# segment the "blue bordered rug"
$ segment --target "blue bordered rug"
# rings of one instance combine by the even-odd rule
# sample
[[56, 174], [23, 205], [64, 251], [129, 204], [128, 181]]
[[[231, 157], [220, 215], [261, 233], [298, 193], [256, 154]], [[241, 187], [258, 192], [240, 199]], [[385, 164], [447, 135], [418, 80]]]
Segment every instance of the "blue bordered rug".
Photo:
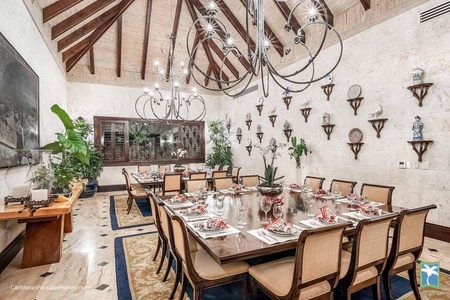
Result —
[[111, 224], [112, 230], [115, 230], [129, 228], [153, 224], [154, 222], [148, 200], [147, 198], [138, 199], [134, 202], [129, 214], [127, 214], [127, 203], [126, 205], [127, 196], [119, 196], [110, 196], [110, 212]]

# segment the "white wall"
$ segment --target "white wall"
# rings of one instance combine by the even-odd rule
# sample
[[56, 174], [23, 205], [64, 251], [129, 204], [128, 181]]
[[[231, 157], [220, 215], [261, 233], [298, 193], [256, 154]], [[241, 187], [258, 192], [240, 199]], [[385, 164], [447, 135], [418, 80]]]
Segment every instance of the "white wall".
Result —
[[[0, 31], [16, 50], [39, 76], [39, 95], [40, 125], [40, 144], [44, 145], [57, 139], [53, 132], [62, 130], [62, 125], [57, 123], [50, 110], [51, 106], [56, 103], [62, 107], [66, 107], [66, 100], [67, 96], [65, 80], [65, 76], [61, 71], [42, 38], [26, 7], [22, 1], [14, 1], [0, 0]], [[26, 180], [27, 167], [18, 167], [8, 170], [4, 169], [0, 169], [0, 202], [2, 203], [5, 196], [9, 194], [9, 189], [12, 185], [21, 184]], [[6, 222], [0, 222], [0, 251], [2, 251], [17, 235], [24, 228], [23, 224], [17, 224], [17, 221], [8, 221]]]
[[[428, 2], [344, 41], [344, 53], [341, 63], [333, 73], [335, 86], [329, 102], [320, 87], [323, 83], [312, 84], [304, 93], [294, 95], [289, 112], [282, 101], [282, 91], [272, 83], [269, 98], [265, 100], [262, 116], [258, 116], [255, 105], [262, 92], [254, 92], [233, 101], [224, 97], [233, 122], [232, 133], [234, 160], [236, 165], [242, 166], [242, 174], [263, 174], [263, 165], [260, 153], [254, 147], [250, 158], [245, 147], [246, 138], [251, 138], [254, 144], [259, 142], [256, 136], [256, 124], [262, 124], [264, 134], [263, 145], [267, 145], [272, 136], [280, 142], [287, 142], [283, 132], [283, 123], [286, 119], [292, 123], [294, 136], [303, 137], [312, 148], [312, 154], [302, 158], [301, 178], [309, 174], [327, 177], [323, 187], [328, 188], [333, 178], [358, 181], [357, 192], [364, 182], [395, 186], [394, 204], [407, 207], [435, 204], [439, 207], [430, 213], [428, 221], [445, 226], [450, 226], [450, 134], [450, 31], [449, 14], [424, 24], [418, 25], [418, 13], [442, 2], [437, 0]], [[399, 169], [398, 161], [410, 161], [417, 164], [417, 156], [407, 142], [412, 139], [412, 124], [415, 115], [420, 115], [424, 124], [424, 139], [435, 140], [423, 157], [422, 168], [429, 164], [429, 169]], [[416, 66], [425, 70], [425, 81], [434, 83], [424, 101], [423, 107], [418, 107], [417, 101], [406, 87], [412, 85], [411, 73]], [[281, 151], [282, 157], [276, 162], [280, 175], [285, 175], [288, 182], [299, 180], [300, 174], [295, 168], [295, 160], [290, 160], [286, 148]], [[368, 121], [370, 113], [378, 102], [382, 104], [384, 112], [380, 117], [388, 118], [379, 140]], [[356, 117], [347, 101], [347, 89], [354, 84], [359, 84], [362, 88], [363, 101]], [[348, 132], [353, 128], [360, 128], [364, 135], [362, 149], [356, 161], [348, 145]], [[336, 124], [329, 142], [321, 126], [321, 115], [327, 111], [331, 116], [331, 123]], [[311, 97], [311, 114], [306, 124], [299, 110], [306, 97]], [[273, 105], [277, 105], [277, 121], [273, 129], [267, 116]], [[242, 143], [238, 145], [234, 132], [239, 125], [243, 130]], [[252, 114], [253, 123], [249, 132], [244, 121], [247, 112]], [[338, 49], [334, 46], [325, 50], [320, 56], [330, 56]]]

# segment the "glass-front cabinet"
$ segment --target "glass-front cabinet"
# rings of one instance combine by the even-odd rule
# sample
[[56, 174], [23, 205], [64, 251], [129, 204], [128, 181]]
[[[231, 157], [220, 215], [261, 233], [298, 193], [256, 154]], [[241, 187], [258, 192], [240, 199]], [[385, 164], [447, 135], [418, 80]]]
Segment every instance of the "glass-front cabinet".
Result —
[[204, 121], [190, 122], [173, 121], [161, 122], [156, 120], [150, 121], [145, 121], [140, 119], [109, 117], [94, 117], [94, 127], [95, 125], [94, 138], [96, 147], [105, 154], [105, 165], [134, 165], [174, 163], [175, 159], [171, 153], [179, 148], [187, 150], [185, 157], [182, 159], [183, 163], [200, 163], [204, 162], [205, 154], [204, 129]]

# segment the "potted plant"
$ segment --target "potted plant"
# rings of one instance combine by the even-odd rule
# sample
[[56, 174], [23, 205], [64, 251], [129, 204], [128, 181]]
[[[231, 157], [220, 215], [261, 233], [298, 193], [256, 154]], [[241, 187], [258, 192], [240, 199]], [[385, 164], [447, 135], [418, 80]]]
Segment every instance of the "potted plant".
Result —
[[[276, 158], [281, 155], [277, 150], [284, 147], [285, 144], [270, 144], [265, 147], [258, 146], [254, 146], [261, 149], [264, 163], [264, 175], [265, 176], [261, 177], [263, 182], [257, 186], [258, 191], [263, 195], [273, 197], [280, 195], [283, 191], [283, 186], [275, 181], [282, 179], [285, 176], [276, 177], [278, 169], [278, 167], [275, 167], [274, 164]], [[270, 163], [267, 162], [270, 161]]]
[[301, 165], [301, 163], [300, 159], [303, 154], [308, 155], [308, 152], [312, 153], [311, 152], [306, 143], [304, 139], [300, 138], [300, 142], [298, 144], [297, 141], [297, 137], [292, 137], [291, 140], [291, 144], [292, 146], [288, 148], [290, 157], [295, 159], [297, 168], [300, 169]]
[[213, 143], [212, 153], [207, 154], [206, 161], [206, 165], [213, 167], [217, 165], [221, 168], [226, 165], [232, 166], [232, 154], [229, 140], [227, 136], [227, 130], [225, 126], [223, 121], [218, 120], [213, 122], [209, 125], [209, 129], [211, 133], [211, 139]]

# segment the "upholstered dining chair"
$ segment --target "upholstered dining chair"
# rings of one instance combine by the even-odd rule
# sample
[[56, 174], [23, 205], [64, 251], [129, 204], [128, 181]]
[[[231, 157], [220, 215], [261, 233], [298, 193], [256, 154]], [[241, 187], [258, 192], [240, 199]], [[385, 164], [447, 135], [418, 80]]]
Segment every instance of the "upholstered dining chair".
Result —
[[362, 187], [361, 188], [361, 196], [367, 197], [370, 200], [386, 204], [391, 205], [392, 201], [392, 197], [393, 191], [396, 188], [393, 186], [386, 186], [373, 184], [363, 183]]
[[233, 179], [233, 181], [237, 182], [239, 175], [241, 167], [232, 167], [231, 174], [231, 175]]
[[167, 246], [166, 250], [167, 252], [162, 251], [162, 255], [165, 256], [168, 254], [168, 259], [165, 273], [162, 279], [162, 283], [166, 281], [171, 269], [172, 265], [173, 259], [176, 258], [174, 247], [173, 240], [171, 240], [171, 231], [170, 227], [172, 222], [170, 218], [167, 217], [167, 212], [165, 208], [165, 206], [162, 201], [158, 201], [158, 208], [160, 216], [161, 226], [161, 228], [167, 242]]
[[191, 179], [185, 181], [185, 190], [187, 193], [191, 193], [196, 191], [197, 190], [201, 187], [203, 187], [206, 189], [208, 186], [208, 181], [205, 179]]
[[190, 172], [190, 176], [189, 179], [205, 179], [206, 177], [207, 172], [192, 172], [191, 174]]
[[181, 193], [181, 186], [182, 174], [180, 173], [175, 173], [171, 174], [166, 174], [164, 175], [163, 186], [162, 195], [171, 195]]
[[408, 271], [409, 279], [415, 298], [420, 300], [421, 298], [418, 288], [416, 276], [416, 264], [421, 254], [423, 248], [424, 238], [425, 222], [428, 214], [431, 209], [436, 209], [436, 204], [413, 209], [403, 210], [397, 218], [394, 229], [392, 242], [390, 250], [382, 277], [385, 294], [387, 299], [394, 299], [392, 292], [392, 287], [391, 280], [392, 276], [404, 271]]
[[149, 170], [150, 170], [150, 166], [146, 166], [140, 165], [138, 167], [138, 172], [140, 173], [144, 173]]
[[213, 171], [211, 176], [213, 179], [216, 178], [222, 178], [227, 177], [227, 171]]
[[125, 183], [128, 196], [127, 201], [127, 214], [129, 214], [131, 210], [133, 203], [136, 199], [143, 198], [147, 198], [147, 195], [143, 187], [139, 184], [131, 184], [130, 181], [129, 175], [125, 168], [122, 169], [122, 174], [124, 175], [125, 179]]
[[219, 171], [220, 169], [220, 165], [216, 165], [213, 167], [213, 171]]
[[227, 177], [223, 178], [217, 178], [213, 179], [213, 181], [214, 191], [218, 191], [223, 189], [227, 189], [231, 187], [233, 183], [233, 181], [231, 177]]
[[248, 270], [249, 266], [246, 262], [240, 261], [223, 264], [218, 264], [204, 249], [200, 248], [193, 251], [191, 244], [192, 238], [189, 238], [185, 224], [179, 216], [171, 214], [175, 250], [182, 263], [182, 287], [179, 299], [181, 300], [185, 293], [188, 280], [193, 288], [193, 300], [202, 299], [201, 295], [203, 290], [208, 288], [225, 284], [237, 281], [243, 281], [243, 290], [242, 295], [247, 295]]
[[343, 299], [350, 300], [353, 293], [371, 285], [374, 299], [381, 299], [380, 290], [381, 275], [384, 269], [388, 250], [389, 228], [395, 214], [388, 215], [359, 221], [355, 231], [351, 253], [345, 250], [342, 251], [340, 279], [338, 288], [343, 296]]
[[273, 299], [333, 299], [333, 292], [339, 279], [341, 254], [341, 246], [345, 229], [351, 222], [313, 229], [303, 230], [299, 237], [295, 257], [287, 257], [250, 267], [249, 271], [251, 282], [263, 291]]
[[244, 186], [245, 187], [253, 187], [259, 184], [259, 176], [257, 175], [246, 175], [244, 176], [240, 176], [241, 180], [242, 178], [242, 183]]
[[306, 184], [309, 180], [309, 184], [310, 184], [312, 189], [314, 190], [318, 189], [322, 189], [323, 181], [324, 183], [325, 178], [322, 177], [306, 176], [304, 180], [304, 184]]
[[351, 181], [342, 180], [338, 179], [333, 179], [330, 185], [330, 192], [333, 192], [337, 184], [339, 184], [341, 188], [341, 195], [342, 197], [346, 197], [350, 194], [354, 192], [354, 187], [356, 186], [357, 182]]
[[158, 165], [159, 172], [162, 174], [166, 172], [167, 170], [168, 172], [169, 166], [167, 165]]

